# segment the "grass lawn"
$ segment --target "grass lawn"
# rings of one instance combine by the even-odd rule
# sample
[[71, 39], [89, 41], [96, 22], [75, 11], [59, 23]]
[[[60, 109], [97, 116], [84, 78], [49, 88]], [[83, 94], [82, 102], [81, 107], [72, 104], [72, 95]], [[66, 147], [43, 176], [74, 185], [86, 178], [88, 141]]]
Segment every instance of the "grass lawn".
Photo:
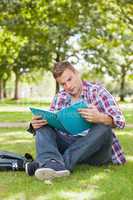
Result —
[[[32, 115], [30, 111], [29, 112], [29, 107], [40, 107], [48, 109], [49, 105], [50, 104], [23, 104], [23, 106], [21, 106], [21, 104], [16, 105], [14, 104], [6, 104], [2, 103], [4, 104], [0, 104], [0, 122], [27, 122], [31, 120]], [[128, 104], [127, 103], [127, 107], [123, 109], [122, 108], [126, 121], [126, 123], [133, 124], [133, 103], [131, 108], [128, 108]]]
[[49, 105], [49, 103], [28, 103], [30, 104], [26, 103], [20, 104], [21, 103], [12, 104], [4, 103], [0, 103], [0, 122], [27, 122], [31, 120], [32, 116], [31, 112], [30, 111], [29, 107], [35, 107], [48, 109]]
[[[132, 128], [124, 128], [126, 130], [116, 131], [125, 152], [128, 162], [123, 166], [118, 166], [100, 167], [98, 168], [85, 165], [77, 166], [74, 172], [69, 177], [65, 178], [57, 179], [53, 181], [49, 184], [42, 182], [38, 180], [34, 177], [29, 177], [23, 172], [0, 172], [0, 200], [66, 200], [132, 200], [133, 182], [133, 146], [132, 148], [133, 140], [133, 132]], [[32, 154], [35, 158], [34, 138], [23, 129], [25, 128], [0, 128], [0, 151], [4, 150], [16, 152], [22, 154], [22, 155], [28, 152]], [[31, 112], [28, 112], [28, 107], [31, 106], [47, 108], [48, 104], [33, 104], [22, 103], [24, 104], [17, 103], [12, 105], [4, 102], [3, 104], [0, 104], [0, 122], [25, 122], [30, 121], [31, 117]], [[125, 105], [123, 110], [127, 123], [133, 124], [133, 111], [132, 106], [129, 107]]]
[[[74, 172], [69, 177], [53, 180], [51, 184], [47, 184], [35, 179], [35, 177], [29, 177], [23, 172], [0, 172], [0, 200], [64, 200], [126, 200], [132, 200], [133, 198], [132, 192], [133, 190], [133, 150], [132, 146], [133, 142], [133, 132], [131, 128], [127, 128], [121, 131], [117, 131], [117, 134], [120, 140], [126, 154], [128, 161], [124, 166], [120, 166], [98, 167], [100, 168], [87, 166], [88, 165], [77, 166]], [[34, 157], [35, 153], [34, 146], [34, 138], [23, 129], [21, 128], [0, 128], [0, 144], [0, 150], [7, 150], [17, 152], [23, 154], [27, 152], [31, 153]]]
[[27, 111], [23, 112], [0, 112], [0, 122], [26, 122], [30, 121], [32, 116], [31, 112], [25, 112]]
[[132, 124], [133, 124], [133, 109], [131, 110], [124, 110], [123, 112], [127, 123]]

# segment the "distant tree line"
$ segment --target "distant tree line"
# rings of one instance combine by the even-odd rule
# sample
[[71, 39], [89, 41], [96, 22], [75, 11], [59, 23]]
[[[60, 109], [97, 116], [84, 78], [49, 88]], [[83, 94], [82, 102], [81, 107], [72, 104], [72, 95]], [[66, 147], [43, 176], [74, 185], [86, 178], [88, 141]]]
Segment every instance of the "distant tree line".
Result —
[[[133, 4], [132, 0], [103, 0], [99, 1], [95, 0], [53, 0], [49, 1], [43, 0], [1, 0], [0, 5], [0, 85], [0, 99], [7, 97], [6, 92], [6, 84], [13, 72], [15, 76], [15, 83], [14, 99], [18, 99], [19, 82], [24, 74], [28, 74], [28, 76], [34, 79], [36, 71], [42, 70], [50, 71], [54, 62], [66, 59], [71, 59], [76, 63], [80, 62], [81, 55], [88, 65], [88, 71], [83, 75], [87, 77], [91, 72], [95, 77], [98, 74], [107, 74], [113, 78], [113, 80], [118, 82], [119, 88], [118, 93], [121, 101], [123, 101], [128, 91], [128, 80], [133, 81], [133, 76], [132, 72], [133, 68], [133, 17], [132, 13], [133, 9]], [[74, 37], [75, 44], [71, 41]]]

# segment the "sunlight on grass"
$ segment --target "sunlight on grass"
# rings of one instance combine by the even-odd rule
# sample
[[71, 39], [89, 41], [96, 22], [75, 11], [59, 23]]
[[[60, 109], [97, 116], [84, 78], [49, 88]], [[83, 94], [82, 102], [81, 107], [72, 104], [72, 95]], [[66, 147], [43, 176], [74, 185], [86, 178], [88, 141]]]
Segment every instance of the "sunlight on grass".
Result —
[[[89, 189], [91, 190], [84, 192], [78, 191], [80, 192], [66, 191], [62, 191], [54, 193], [54, 195], [51, 193], [39, 196], [33, 197], [32, 196], [32, 200], [51, 200], [55, 198], [55, 199], [70, 200], [86, 200], [84, 199], [92, 200], [97, 199], [105, 193], [103, 192], [97, 191], [93, 189]], [[5, 198], [2, 200], [27, 200], [25, 193], [20, 193], [12, 195], [5, 199]]]
[[87, 199], [91, 200], [94, 199], [98, 199], [103, 193], [99, 191], [93, 190], [95, 189], [90, 189], [89, 191], [83, 192], [79, 191], [81, 192], [72, 192], [74, 191], [70, 192], [71, 191], [63, 192], [65, 191], [60, 192], [60, 197], [62, 197], [62, 199], [66, 199], [66, 200], [70, 199], [71, 200], [76, 200], [74, 199], [79, 200], [83, 200]]
[[26, 200], [26, 197], [24, 193], [19, 193], [17, 194], [11, 195], [10, 197], [2, 199], [5, 200]]
[[[122, 166], [114, 166], [114, 165], [103, 167], [95, 167], [83, 165], [77, 167], [70, 177], [59, 179], [54, 179], [51, 184], [47, 184], [44, 182], [39, 181], [34, 177], [29, 177], [23, 172], [0, 172], [0, 200], [64, 200], [116, 200], [114, 199], [132, 200], [132, 186], [133, 178], [132, 180], [133, 159], [132, 138], [133, 140], [132, 128], [127, 128], [123, 130], [116, 130], [118, 137], [119, 138], [127, 158], [127, 163]], [[23, 155], [28, 151], [34, 158], [36, 153], [34, 146], [35, 146], [35, 142], [34, 138], [31, 134], [27, 133], [25, 129], [21, 128], [0, 128], [0, 136], [1, 150], [6, 151], [16, 152], [19, 154]]]
[[5, 132], [0, 133], [0, 143], [8, 145], [7, 144], [25, 143], [31, 143], [33, 138], [32, 135], [29, 134], [23, 131], [11, 131], [7, 130], [7, 132], [3, 131]]
[[91, 177], [90, 181], [95, 182], [97, 182], [98, 181], [106, 178], [107, 174], [103, 173], [98, 173], [100, 174], [95, 175], [92, 177]]
[[49, 103], [48, 105], [46, 104], [34, 104], [36, 105], [32, 104], [19, 105], [13, 104], [15, 105], [8, 104], [4, 105], [0, 104], [0, 112], [25, 112], [23, 111], [29, 112], [30, 111], [29, 108], [30, 107], [32, 106], [33, 108], [33, 106], [36, 107], [48, 109], [49, 107]]
[[132, 132], [128, 132], [124, 131], [125, 132], [117, 132], [117, 135], [122, 135], [133, 136], [133, 130]]
[[18, 137], [22, 137], [23, 136], [25, 138], [30, 138], [33, 136], [26, 131], [27, 130], [17, 131], [15, 130], [13, 131], [9, 129], [8, 131], [8, 128], [5, 132], [3, 129], [3, 132], [1, 128], [0, 131], [0, 136], [3, 137], [8, 137], [15, 136], [17, 140]]
[[8, 141], [6, 140], [8, 139], [0, 139], [0, 142], [2, 142], [2, 144], [7, 144], [5, 145], [10, 144], [24, 143], [31, 143], [32, 141], [31, 140], [23, 139], [17, 139], [13, 140], [15, 139]]
[[133, 162], [133, 156], [131, 156], [127, 155], [126, 157], [127, 161], [129, 161]]
[[22, 106], [12, 105], [7, 105], [3, 106], [4, 105], [0, 106], [0, 112], [15, 112], [15, 111], [19, 112], [23, 112], [24, 111], [29, 112], [29, 110], [28, 106], [24, 106], [20, 105]]

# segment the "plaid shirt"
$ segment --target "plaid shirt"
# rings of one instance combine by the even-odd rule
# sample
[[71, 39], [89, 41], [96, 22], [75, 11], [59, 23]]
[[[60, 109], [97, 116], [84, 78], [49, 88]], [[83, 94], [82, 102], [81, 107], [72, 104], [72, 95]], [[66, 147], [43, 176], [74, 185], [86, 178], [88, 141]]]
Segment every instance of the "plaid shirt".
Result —
[[[116, 103], [114, 98], [105, 88], [98, 84], [91, 83], [86, 81], [82, 81], [82, 89], [81, 98], [89, 104], [94, 104], [100, 112], [102, 112], [108, 115], [109, 116], [111, 116], [116, 127], [120, 128], [124, 128], [125, 124], [125, 120], [117, 104]], [[50, 109], [51, 111], [58, 110], [63, 109], [61, 108], [67, 107], [71, 105], [71, 96], [63, 90], [62, 90], [55, 96], [51, 104]], [[112, 154], [112, 162], [116, 164], [121, 164], [126, 162], [126, 160], [124, 154], [122, 150], [119, 142], [117, 138], [113, 132]]]

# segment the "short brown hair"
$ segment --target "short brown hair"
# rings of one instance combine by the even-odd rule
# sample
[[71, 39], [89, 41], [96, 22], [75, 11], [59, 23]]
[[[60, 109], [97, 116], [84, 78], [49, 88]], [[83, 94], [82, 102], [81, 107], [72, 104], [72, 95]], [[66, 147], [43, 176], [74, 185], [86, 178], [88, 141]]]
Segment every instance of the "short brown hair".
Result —
[[61, 62], [56, 62], [54, 65], [52, 72], [53, 75], [55, 79], [58, 77], [60, 77], [66, 69], [70, 69], [71, 71], [75, 72], [76, 70], [70, 62], [66, 61], [59, 61]]

